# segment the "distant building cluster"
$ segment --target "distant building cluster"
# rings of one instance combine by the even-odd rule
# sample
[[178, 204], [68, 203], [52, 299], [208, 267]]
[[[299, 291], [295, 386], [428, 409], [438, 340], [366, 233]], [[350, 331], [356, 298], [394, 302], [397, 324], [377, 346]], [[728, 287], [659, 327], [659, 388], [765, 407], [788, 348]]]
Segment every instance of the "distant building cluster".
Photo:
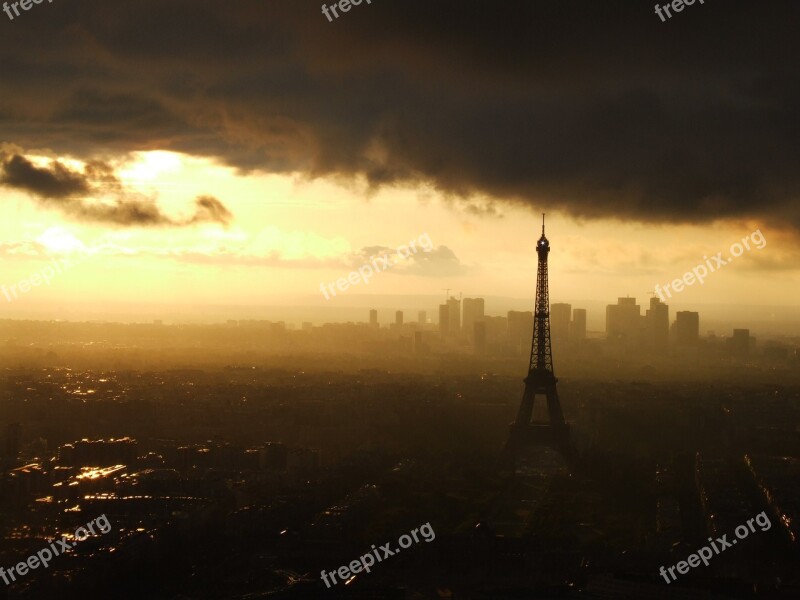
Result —
[[[494, 316], [485, 314], [485, 298], [465, 298], [450, 296], [438, 309], [438, 323], [428, 323], [427, 311], [418, 311], [416, 322], [406, 321], [402, 310], [396, 310], [394, 321], [389, 325], [389, 329], [408, 339], [408, 349], [418, 354], [447, 350], [460, 349], [479, 355], [508, 355], [527, 354], [530, 350], [533, 327], [533, 312], [509, 310], [505, 316]], [[577, 343], [586, 339], [587, 310], [578, 308], [574, 309], [568, 304], [552, 304], [551, 309], [552, 335], [555, 345]], [[374, 329], [380, 329], [377, 309], [370, 309], [369, 314], [369, 326]]]
[[[533, 311], [508, 311], [506, 317], [485, 315], [485, 300], [481, 298], [459, 298], [451, 297], [439, 307], [439, 333], [442, 339], [465, 342], [471, 346], [476, 354], [524, 354], [530, 352], [530, 347], [533, 329]], [[553, 303], [550, 310], [551, 324], [551, 337], [555, 345], [580, 342], [586, 338], [586, 309], [572, 309], [570, 304]]]
[[[555, 354], [568, 350], [588, 350], [600, 344], [611, 352], [645, 352], [649, 355], [666, 356], [680, 348], [690, 354], [707, 342], [713, 346], [716, 353], [745, 358], [754, 354], [756, 341], [748, 329], [734, 329], [730, 338], [719, 338], [711, 331], [704, 338], [700, 333], [700, 314], [693, 311], [677, 311], [672, 320], [668, 304], [653, 295], [646, 310], [632, 297], [621, 297], [606, 307], [605, 332], [587, 330], [587, 309], [574, 307], [568, 303], [551, 303], [550, 308], [550, 335]], [[429, 322], [427, 310], [418, 311], [416, 321], [408, 319], [408, 311], [394, 310], [394, 318], [381, 328], [378, 309], [369, 310], [369, 326], [372, 330], [397, 334], [398, 350], [415, 354], [458, 352], [489, 356], [507, 356], [526, 355], [530, 350], [534, 317], [532, 311], [509, 310], [505, 316], [486, 314], [486, 299], [478, 297], [458, 297], [450, 295], [438, 308], [438, 322]], [[773, 344], [763, 350], [766, 356], [775, 360], [790, 359], [791, 348]], [[311, 324], [304, 324], [303, 330], [311, 330]], [[334, 327], [332, 323], [322, 327]]]
[[618, 299], [617, 304], [606, 306], [606, 329], [607, 339], [638, 347], [646, 347], [659, 351], [666, 351], [669, 337], [669, 307], [657, 297], [650, 298], [650, 306], [645, 315], [641, 315], [641, 307], [636, 302], [635, 298], [625, 297]]
[[[671, 344], [681, 347], [695, 347], [701, 342], [699, 313], [691, 311], [676, 311], [675, 320], [670, 323], [669, 316], [669, 306], [655, 296], [650, 299], [650, 306], [643, 316], [641, 309], [635, 298], [621, 296], [615, 304], [606, 307], [606, 339], [613, 344], [633, 350], [646, 349], [658, 354], [667, 354]], [[749, 329], [733, 329], [733, 336], [724, 340], [725, 350], [732, 356], [745, 357], [751, 354], [755, 348], [756, 340], [750, 333]], [[772, 351], [776, 358], [788, 357], [788, 349], [784, 353]], [[716, 341], [716, 336], [710, 332], [709, 337]]]

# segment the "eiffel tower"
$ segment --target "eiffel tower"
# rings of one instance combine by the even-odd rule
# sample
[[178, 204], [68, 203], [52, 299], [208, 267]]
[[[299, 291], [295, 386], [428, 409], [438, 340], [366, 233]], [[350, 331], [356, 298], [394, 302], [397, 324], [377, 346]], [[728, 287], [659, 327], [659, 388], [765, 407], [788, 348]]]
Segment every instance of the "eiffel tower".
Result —
[[[528, 374], [524, 380], [525, 386], [521, 403], [515, 420], [511, 425], [505, 452], [513, 458], [523, 447], [533, 445], [543, 445], [554, 446], [560, 449], [567, 449], [569, 439], [569, 430], [564, 418], [556, 386], [558, 379], [554, 376], [550, 332], [548, 277], [548, 255], [550, 251], [549, 242], [545, 236], [544, 214], [543, 213], [542, 234], [537, 243], [538, 266], [533, 335]], [[546, 398], [549, 423], [537, 423], [532, 421], [533, 416], [534, 400], [537, 395], [542, 395]]]

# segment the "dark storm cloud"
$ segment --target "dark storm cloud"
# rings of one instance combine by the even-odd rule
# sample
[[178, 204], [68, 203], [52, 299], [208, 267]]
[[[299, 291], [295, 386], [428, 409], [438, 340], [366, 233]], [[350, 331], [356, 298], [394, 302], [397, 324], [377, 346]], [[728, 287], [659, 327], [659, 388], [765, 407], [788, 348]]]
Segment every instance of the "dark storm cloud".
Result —
[[215, 222], [227, 225], [232, 218], [231, 212], [223, 205], [221, 201], [211, 195], [200, 196], [195, 200], [196, 210], [194, 216], [190, 218], [189, 223], [208, 222]]
[[[112, 166], [100, 160], [89, 160], [82, 172], [73, 170], [56, 160], [45, 166], [36, 166], [27, 158], [20, 154], [0, 149], [0, 185], [26, 192], [46, 206], [59, 209], [64, 213], [82, 220], [126, 226], [180, 226], [212, 221], [226, 226], [232, 218], [230, 211], [216, 198], [206, 195], [195, 198], [195, 210], [193, 215], [184, 219], [175, 219], [164, 214], [152, 199], [126, 190], [115, 174]], [[106, 196], [111, 196], [112, 201], [97, 200]]]
[[733, 0], [696, 2], [663, 24], [655, 14], [653, 1], [590, 1], [378, 0], [359, 6], [329, 24], [317, 2], [277, 0], [213, 2], [202, 0], [140, 0], [122, 4], [85, 0], [81, 3], [48, 5], [6, 24], [0, 42], [0, 131], [6, 141], [78, 155], [160, 148], [216, 157], [240, 168], [322, 175], [364, 175], [373, 186], [394, 182], [428, 181], [447, 193], [469, 198], [486, 196], [543, 207], [558, 207], [582, 217], [615, 217], [653, 222], [700, 222], [723, 218], [752, 217], [799, 227], [800, 43], [796, 34], [800, 5], [789, 0], [762, 2]]
[[0, 184], [29, 192], [34, 195], [44, 199], [59, 199], [68, 197], [74, 194], [89, 192], [89, 187], [83, 175], [70, 170], [60, 163], [56, 163], [50, 168], [38, 168], [23, 156], [13, 155], [4, 160], [3, 155], [0, 153], [0, 165], [2, 169], [0, 179]]
[[218, 199], [208, 196], [201, 196], [195, 199], [195, 209], [193, 215], [184, 219], [175, 219], [163, 214], [159, 208], [153, 201], [146, 199], [120, 199], [111, 204], [91, 203], [81, 200], [73, 200], [62, 207], [67, 213], [72, 214], [86, 220], [126, 226], [183, 226], [206, 222], [226, 225], [230, 222], [231, 214]]

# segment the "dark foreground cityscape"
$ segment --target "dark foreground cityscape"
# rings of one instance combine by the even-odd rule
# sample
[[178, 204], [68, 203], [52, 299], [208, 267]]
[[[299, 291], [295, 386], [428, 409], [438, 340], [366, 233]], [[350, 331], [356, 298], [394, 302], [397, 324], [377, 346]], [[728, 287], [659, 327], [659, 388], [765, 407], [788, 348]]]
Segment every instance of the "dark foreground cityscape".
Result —
[[[485, 358], [451, 354], [416, 356], [406, 352], [353, 356], [335, 350], [348, 344], [347, 333], [327, 335], [331, 352], [247, 360], [245, 353], [267, 352], [271, 337], [323, 336], [326, 328], [269, 334], [256, 324], [234, 327], [241, 339], [259, 339], [237, 354], [237, 363], [178, 369], [196, 353], [231, 343], [231, 326], [206, 327], [16, 323], [17, 334], [3, 346], [3, 394], [0, 400], [3, 457], [1, 566], [7, 569], [103, 513], [113, 528], [0, 589], [5, 598], [309, 598], [332, 594], [357, 598], [501, 598], [796, 597], [798, 592], [799, 404], [798, 357], [775, 359], [759, 348], [741, 358], [720, 350], [690, 357], [674, 353], [621, 367], [610, 344], [599, 340], [588, 353], [554, 358], [560, 377], [559, 394], [577, 452], [571, 465], [547, 448], [528, 470], [510, 478], [499, 459], [521, 397], [526, 357]], [[431, 523], [436, 540], [417, 544], [328, 591], [320, 576], [425, 523]], [[708, 544], [707, 538], [727, 534], [765, 510], [772, 525], [667, 585], [658, 573]], [[365, 329], [376, 351], [398, 339], [387, 330]], [[47, 340], [50, 335], [72, 340], [59, 344]]]

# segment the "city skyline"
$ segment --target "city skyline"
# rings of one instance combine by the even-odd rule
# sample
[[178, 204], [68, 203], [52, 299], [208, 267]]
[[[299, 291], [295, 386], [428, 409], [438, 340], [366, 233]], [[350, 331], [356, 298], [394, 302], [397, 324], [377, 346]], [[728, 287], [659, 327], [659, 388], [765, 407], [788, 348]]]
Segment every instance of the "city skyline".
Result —
[[625, 2], [621, 0], [322, 0], [130, 0], [126, 2], [23, 0], [3, 3], [0, 21], [0, 600], [255, 600], [407, 600], [740, 598], [744, 600], [800, 598], [800, 144], [800, 2], [780, 0]]

